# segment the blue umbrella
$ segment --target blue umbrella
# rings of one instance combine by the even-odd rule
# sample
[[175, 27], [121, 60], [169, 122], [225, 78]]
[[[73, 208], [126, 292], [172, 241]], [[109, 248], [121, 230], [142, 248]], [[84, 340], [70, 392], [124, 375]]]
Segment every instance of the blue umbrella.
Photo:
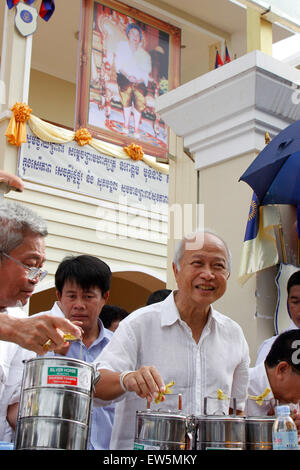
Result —
[[263, 149], [252, 163], [239, 179], [247, 183], [253, 190], [257, 196], [260, 205], [273, 204], [283, 204], [300, 205], [300, 120], [295, 122], [282, 131]]

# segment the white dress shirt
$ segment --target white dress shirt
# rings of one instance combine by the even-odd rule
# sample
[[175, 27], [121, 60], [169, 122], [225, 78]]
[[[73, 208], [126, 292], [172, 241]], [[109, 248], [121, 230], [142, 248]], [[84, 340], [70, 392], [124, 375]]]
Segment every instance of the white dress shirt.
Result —
[[127, 77], [133, 76], [139, 81], [143, 81], [147, 87], [149, 78], [151, 72], [151, 55], [140, 46], [136, 51], [132, 51], [129, 45], [128, 41], [123, 41], [118, 44], [116, 49], [115, 60], [116, 71], [126, 73]]
[[[248, 416], [267, 416], [268, 412], [275, 404], [274, 397], [268, 378], [266, 371], [264, 361], [254, 367], [249, 369], [250, 380], [249, 383], [248, 394], [254, 396], [258, 396], [264, 393], [267, 388], [271, 389], [269, 393], [265, 398], [261, 406], [256, 401], [252, 399], [248, 399], [247, 403], [247, 407], [246, 411]], [[270, 402], [272, 399], [272, 403]]]
[[[110, 343], [95, 361], [98, 369], [102, 368], [120, 372], [127, 370], [137, 370], [143, 365], [149, 366], [153, 365], [157, 368], [166, 384], [174, 379], [175, 383], [172, 393], [181, 393], [183, 410], [187, 414], [194, 414], [199, 415], [203, 413], [203, 402], [205, 396], [217, 397], [217, 390], [221, 389], [227, 396], [237, 398], [237, 409], [244, 409], [247, 394], [249, 371], [249, 357], [248, 346], [241, 328], [236, 322], [212, 309], [198, 344], [193, 340], [191, 328], [180, 318], [172, 293], [164, 301], [144, 307], [132, 313], [121, 322]], [[134, 392], [126, 392], [119, 399], [117, 404], [110, 449], [133, 449], [136, 411], [146, 409], [146, 400], [139, 398]]]
[[[256, 362], [255, 366], [262, 362], [264, 362], [275, 340], [277, 339], [278, 335], [276, 335], [269, 338], [264, 341], [263, 342], [259, 348]], [[288, 331], [294, 329], [298, 329], [298, 327], [291, 320], [291, 322], [288, 328], [283, 331]]]
[[[13, 343], [4, 341], [0, 341], [0, 441], [11, 442], [13, 439], [14, 433], [6, 418], [7, 414], [7, 409], [9, 405], [19, 402], [20, 396], [22, 378], [24, 365], [22, 360], [27, 360], [35, 356], [35, 352], [24, 349]], [[9, 315], [19, 317], [27, 317], [27, 314], [21, 309], [17, 307], [9, 308], [6, 311]]]

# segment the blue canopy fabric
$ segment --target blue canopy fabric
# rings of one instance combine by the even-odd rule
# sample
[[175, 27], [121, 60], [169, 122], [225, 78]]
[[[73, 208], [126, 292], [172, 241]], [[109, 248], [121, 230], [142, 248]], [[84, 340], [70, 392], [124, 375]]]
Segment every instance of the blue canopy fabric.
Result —
[[300, 121], [296, 121], [278, 134], [260, 153], [240, 178], [239, 181], [244, 181], [252, 188], [256, 195], [260, 205], [275, 204], [285, 204], [300, 205]]

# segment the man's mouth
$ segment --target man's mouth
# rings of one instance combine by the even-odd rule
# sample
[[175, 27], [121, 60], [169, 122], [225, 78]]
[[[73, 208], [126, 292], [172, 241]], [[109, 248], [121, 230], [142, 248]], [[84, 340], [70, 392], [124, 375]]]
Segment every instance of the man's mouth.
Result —
[[74, 320], [84, 319], [88, 318], [88, 316], [84, 314], [72, 314], [71, 317]]
[[31, 297], [32, 296], [34, 291], [23, 291], [23, 295], [24, 294], [27, 296]]
[[194, 286], [196, 287], [196, 289], [207, 291], [213, 291], [214, 289], [214, 287], [213, 286], [199, 285]]

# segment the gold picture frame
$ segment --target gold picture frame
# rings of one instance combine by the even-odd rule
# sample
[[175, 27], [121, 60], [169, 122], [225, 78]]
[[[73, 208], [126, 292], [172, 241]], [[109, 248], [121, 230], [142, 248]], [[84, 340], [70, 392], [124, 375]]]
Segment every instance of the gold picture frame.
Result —
[[86, 127], [93, 137], [122, 146], [126, 146], [133, 142], [140, 144], [145, 153], [167, 160], [169, 133], [168, 128], [155, 110], [155, 101], [156, 97], [178, 86], [180, 70], [180, 52], [181, 30], [132, 7], [115, 0], [82, 0], [82, 19], [80, 35], [80, 51], [76, 101], [75, 129]]

